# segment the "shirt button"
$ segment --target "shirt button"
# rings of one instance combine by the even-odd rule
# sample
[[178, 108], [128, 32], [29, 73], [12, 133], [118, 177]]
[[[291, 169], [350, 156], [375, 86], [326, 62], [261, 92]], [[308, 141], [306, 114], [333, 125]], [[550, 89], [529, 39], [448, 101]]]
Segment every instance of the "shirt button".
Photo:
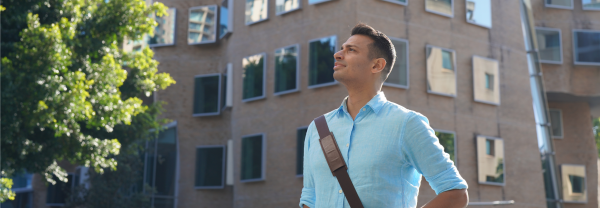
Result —
[[340, 189], [339, 192], [341, 195], [343, 191]]
[[366, 109], [364, 108], [361, 110], [366, 111]]
[[349, 147], [349, 143], [345, 146]]

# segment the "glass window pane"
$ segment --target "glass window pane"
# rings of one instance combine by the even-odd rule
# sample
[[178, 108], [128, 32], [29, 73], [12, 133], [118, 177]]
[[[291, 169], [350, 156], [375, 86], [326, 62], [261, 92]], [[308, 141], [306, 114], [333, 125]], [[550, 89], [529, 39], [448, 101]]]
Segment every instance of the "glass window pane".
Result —
[[295, 10], [299, 8], [300, 6], [300, 0], [276, 0], [276, 13], [278, 14], [287, 12]]
[[156, 191], [155, 195], [170, 196], [174, 196], [175, 186], [176, 161], [177, 157], [176, 142], [176, 129], [177, 128], [173, 127], [160, 132], [156, 146], [157, 150], [156, 149], [155, 179], [154, 183], [155, 185]]
[[576, 64], [587, 64], [600, 65], [600, 31], [575, 31], [574, 34], [575, 60]]
[[[156, 156], [155, 151], [156, 139], [157, 138], [153, 136], [153, 138], [147, 141], [146, 144], [146, 148], [144, 172], [144, 183], [149, 185], [150, 187], [154, 187], [154, 168]], [[152, 190], [149, 190], [142, 186], [146, 194], [151, 194]]]
[[449, 154], [451, 160], [455, 162], [456, 162], [455, 153], [455, 134], [451, 133], [441, 132], [436, 131], [435, 133], [440, 143], [444, 148], [444, 152]]
[[492, 27], [492, 20], [491, 1], [489, 0], [467, 0], [466, 3], [466, 17], [468, 22], [482, 26], [490, 28]]
[[230, 8], [228, 4], [229, 4], [229, 0], [224, 0], [222, 4], [221, 4], [219, 16], [220, 16], [219, 25], [219, 38], [222, 38], [229, 33], [232, 26], [230, 24], [230, 13], [229, 8]]
[[298, 89], [296, 81], [297, 79], [298, 46], [292, 46], [290, 47], [277, 49], [275, 52], [275, 93]]
[[425, 0], [425, 6], [427, 11], [439, 14], [446, 16], [453, 16], [453, 0]]
[[307, 128], [297, 129], [297, 158], [296, 162], [297, 164], [296, 169], [297, 167], [296, 175], [303, 175], [303, 166], [304, 148], [304, 144], [307, 131]]
[[386, 80], [385, 83], [397, 85], [405, 87], [408, 87], [408, 42], [395, 39], [390, 39], [395, 48], [396, 52], [396, 60], [393, 67]]
[[68, 196], [71, 191], [73, 179], [73, 175], [72, 174], [68, 174], [68, 182], [63, 182], [59, 180], [54, 175], [53, 177], [56, 182], [56, 184], [52, 185], [53, 184], [48, 184], [47, 191], [47, 198], [46, 203], [49, 205], [60, 205], [65, 203]]
[[456, 73], [454, 69], [454, 52], [435, 47], [429, 46], [427, 48], [427, 70], [428, 92], [433, 93], [451, 96], [456, 96]]
[[546, 29], [536, 28], [536, 33], [540, 58], [541, 61], [554, 62], [562, 62], [561, 47], [561, 39], [559, 30], [550, 30]]
[[573, 8], [573, 1], [571, 0], [546, 0], [546, 6], [554, 7], [565, 8]]
[[246, 0], [245, 17], [245, 22], [247, 25], [267, 19], [268, 11], [268, 1], [266, 0]]
[[220, 79], [220, 75], [211, 75], [209, 76], [198, 76], [195, 78], [194, 101], [194, 115], [200, 115], [210, 113], [219, 113], [219, 95]]
[[550, 116], [550, 120], [552, 129], [553, 138], [561, 138], [563, 137], [562, 126], [562, 119], [561, 110], [551, 109], [549, 111]]
[[562, 185], [563, 200], [566, 202], [587, 202], [586, 174], [585, 165], [563, 164], [560, 167], [563, 186]]
[[600, 10], [600, 1], [598, 0], [582, 0], [582, 3], [583, 9]]
[[243, 100], [264, 97], [264, 81], [265, 66], [264, 64], [265, 54], [258, 54], [256, 55], [250, 56], [243, 59]]
[[20, 174], [12, 178], [13, 182], [13, 184], [12, 189], [25, 188], [32, 188], [32, 181], [33, 175], [31, 174]]
[[315, 4], [331, 1], [332, 0], [308, 0], [309, 4], [312, 4], [310, 5]]
[[174, 208], [174, 199], [169, 197], [170, 198], [156, 197], [154, 199], [153, 208]]
[[221, 88], [221, 109], [225, 108], [226, 106], [227, 87], [227, 73], [226, 73], [222, 75]]
[[395, 3], [396, 3], [400, 4], [405, 5], [407, 4], [407, 0], [382, 0], [385, 1]]
[[262, 151], [263, 143], [263, 135], [256, 135], [258, 136], [253, 136], [242, 138], [242, 148], [241, 161], [242, 165], [241, 170], [241, 180], [262, 179], [262, 167], [263, 155]]
[[504, 185], [504, 156], [503, 139], [489, 138], [482, 136], [477, 136], [477, 151], [478, 173], [478, 179], [479, 183], [495, 185]]
[[149, 38], [149, 44], [154, 45], [173, 45], [175, 42], [175, 35], [176, 13], [176, 8], [171, 8], [167, 10], [167, 15], [160, 17], [156, 16], [155, 21], [159, 24], [155, 28], [154, 32], [154, 36]]
[[499, 104], [500, 102], [499, 82], [498, 69], [498, 62], [495, 60], [485, 58], [476, 56], [473, 56], [473, 65], [474, 97], [475, 101], [493, 104]]
[[15, 199], [13, 200], [7, 200], [1, 204], [0, 205], [1, 208], [31, 208], [32, 206], [32, 192], [24, 192], [22, 193], [16, 193]]
[[188, 44], [195, 44], [212, 43], [216, 41], [217, 26], [215, 24], [215, 17], [217, 14], [217, 5], [212, 5], [210, 6], [195, 7], [190, 9], [189, 19], [188, 34]]
[[208, 187], [223, 187], [224, 166], [224, 147], [220, 146], [221, 147], [201, 147], [197, 148], [196, 157], [196, 170], [195, 185], [197, 188]]
[[309, 43], [309, 86], [312, 86], [321, 84], [330, 83], [335, 81], [333, 77], [333, 68], [335, 60], [333, 56], [336, 51], [336, 46], [337, 38], [335, 35], [330, 37], [322, 38], [318, 40], [313, 41]]

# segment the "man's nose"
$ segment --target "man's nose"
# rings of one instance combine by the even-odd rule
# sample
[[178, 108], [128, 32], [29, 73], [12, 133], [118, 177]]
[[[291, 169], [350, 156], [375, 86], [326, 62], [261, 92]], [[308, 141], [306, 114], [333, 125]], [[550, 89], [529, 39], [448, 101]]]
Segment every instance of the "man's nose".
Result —
[[337, 51], [334, 55], [333, 55], [336, 60], [341, 60], [343, 59], [343, 55], [342, 50]]

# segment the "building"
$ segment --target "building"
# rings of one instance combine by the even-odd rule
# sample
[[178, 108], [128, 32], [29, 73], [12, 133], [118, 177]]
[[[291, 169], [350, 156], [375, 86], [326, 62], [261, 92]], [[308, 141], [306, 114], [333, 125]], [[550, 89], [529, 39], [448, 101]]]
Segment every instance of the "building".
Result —
[[[600, 117], [600, 9], [596, 0], [533, 0], [511, 1], [473, 0], [460, 1], [448, 0], [249, 0], [243, 1], [223, 0], [161, 0], [173, 15], [160, 19], [160, 37], [149, 43], [160, 63], [159, 70], [169, 73], [178, 83], [153, 95], [154, 101], [166, 101], [164, 117], [174, 120], [152, 145], [157, 154], [148, 154], [147, 165], [155, 168], [145, 176], [159, 192], [151, 197], [156, 207], [298, 207], [302, 184], [302, 148], [306, 128], [313, 119], [338, 107], [346, 94], [344, 87], [332, 78], [333, 55], [350, 35], [350, 29], [359, 22], [369, 24], [392, 38], [397, 51], [397, 62], [383, 89], [388, 100], [427, 116], [440, 141], [469, 185], [470, 206], [499, 204], [508, 207], [598, 207], [598, 156], [592, 133], [591, 117]], [[32, 188], [34, 207], [48, 207], [46, 188]], [[418, 201], [420, 207], [436, 195], [426, 181], [422, 180]], [[133, 41], [124, 47], [133, 49], [147, 43]]]

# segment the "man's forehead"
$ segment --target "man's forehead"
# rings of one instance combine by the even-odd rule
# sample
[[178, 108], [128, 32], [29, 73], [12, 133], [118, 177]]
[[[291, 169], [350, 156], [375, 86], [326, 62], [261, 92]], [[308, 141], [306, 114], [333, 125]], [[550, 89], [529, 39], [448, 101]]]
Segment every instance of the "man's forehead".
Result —
[[348, 47], [352, 46], [357, 47], [366, 46], [371, 43], [373, 42], [373, 40], [367, 36], [358, 34], [357, 34], [349, 37], [347, 40], [343, 45]]

